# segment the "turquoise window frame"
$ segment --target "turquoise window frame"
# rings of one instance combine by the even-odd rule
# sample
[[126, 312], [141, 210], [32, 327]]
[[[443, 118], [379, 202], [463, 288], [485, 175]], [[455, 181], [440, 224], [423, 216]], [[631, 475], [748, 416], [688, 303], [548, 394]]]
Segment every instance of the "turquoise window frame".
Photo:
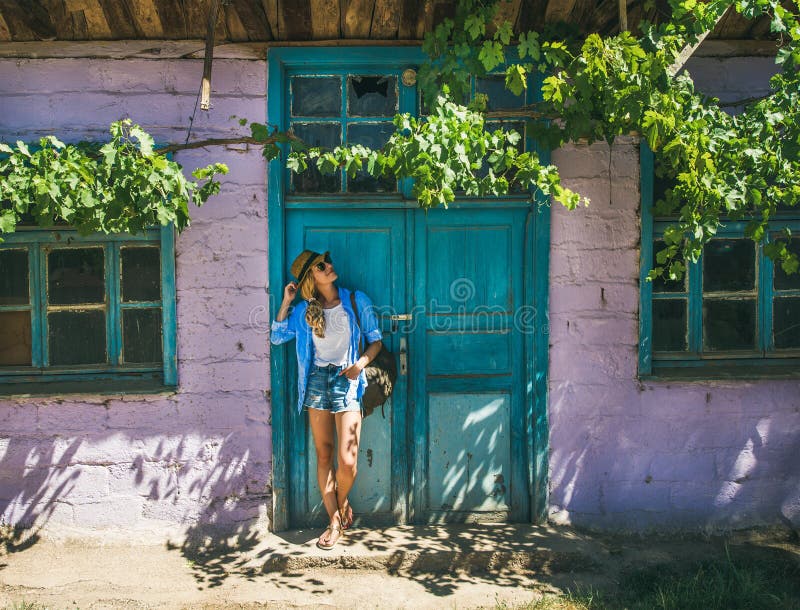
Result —
[[[30, 300], [27, 306], [0, 305], [0, 312], [30, 310], [32, 335], [32, 366], [0, 367], [0, 394], [50, 394], [72, 392], [91, 393], [147, 392], [168, 390], [178, 385], [176, 351], [175, 231], [173, 225], [149, 229], [138, 235], [117, 234], [80, 236], [75, 229], [66, 226], [47, 229], [21, 227], [14, 233], [4, 235], [0, 250], [26, 248], [28, 252]], [[60, 247], [93, 246], [104, 248], [106, 299], [106, 346], [109, 364], [48, 367], [48, 348], [46, 338], [46, 260], [43, 249], [54, 244]], [[127, 309], [150, 308], [160, 306], [162, 313], [162, 364], [155, 366], [122, 364], [122, 312]], [[151, 302], [123, 303], [120, 294], [120, 247], [151, 245], [160, 247], [161, 300]]]
[[[654, 154], [643, 140], [640, 145], [641, 229], [640, 272], [639, 358], [638, 369], [640, 378], [693, 378], [704, 379], [727, 378], [800, 377], [800, 349], [775, 350], [772, 323], [773, 299], [779, 296], [800, 297], [800, 289], [775, 291], [773, 285], [775, 267], [771, 259], [764, 254], [764, 245], [772, 232], [788, 226], [794, 234], [800, 232], [800, 214], [778, 216], [771, 224], [764, 242], [756, 244], [756, 349], [751, 352], [703, 352], [703, 292], [702, 288], [703, 258], [687, 265], [686, 289], [682, 292], [655, 293], [648, 277], [649, 270], [654, 267], [654, 242], [673, 221], [668, 218], [654, 217]], [[687, 351], [654, 353], [652, 342], [653, 334], [653, 302], [658, 299], [685, 298], [687, 302]], [[743, 238], [746, 222], [732, 221], [723, 223], [717, 233], [716, 238]]]

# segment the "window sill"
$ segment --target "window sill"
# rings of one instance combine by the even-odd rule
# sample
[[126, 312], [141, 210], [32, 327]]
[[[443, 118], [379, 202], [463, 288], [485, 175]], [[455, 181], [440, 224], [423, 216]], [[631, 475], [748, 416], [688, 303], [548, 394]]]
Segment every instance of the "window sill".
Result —
[[129, 379], [71, 380], [65, 380], [45, 382], [32, 382], [0, 383], [0, 398], [17, 398], [71, 395], [113, 396], [132, 395], [154, 395], [158, 394], [166, 396], [174, 395], [177, 391], [177, 386], [166, 386], [161, 379], [150, 379], [133, 378]]
[[713, 361], [673, 362], [663, 361], [653, 363], [651, 374], [639, 375], [640, 380], [655, 381], [685, 380], [690, 381], [721, 380], [745, 380], [749, 381], [763, 379], [800, 379], [800, 359], [791, 358], [774, 361], [766, 361], [762, 360], [758, 362], [737, 360]]

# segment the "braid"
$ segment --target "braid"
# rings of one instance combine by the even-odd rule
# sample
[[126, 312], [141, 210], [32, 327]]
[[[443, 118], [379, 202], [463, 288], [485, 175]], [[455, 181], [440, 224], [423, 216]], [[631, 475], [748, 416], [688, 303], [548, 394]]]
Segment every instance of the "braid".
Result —
[[317, 293], [313, 275], [309, 272], [302, 282], [300, 288], [301, 296], [308, 301], [308, 306], [305, 315], [306, 322], [313, 330], [315, 335], [320, 338], [324, 338], [325, 334], [325, 320], [322, 306], [317, 297]]

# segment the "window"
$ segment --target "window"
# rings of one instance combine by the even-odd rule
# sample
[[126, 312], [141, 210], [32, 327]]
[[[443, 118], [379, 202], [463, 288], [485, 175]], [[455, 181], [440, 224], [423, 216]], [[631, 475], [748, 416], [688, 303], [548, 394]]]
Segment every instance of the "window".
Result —
[[174, 239], [172, 228], [152, 229], [139, 236], [81, 236], [68, 227], [46, 230], [25, 227], [7, 236], [0, 246], [0, 392], [7, 394], [49, 391], [96, 390], [146, 390], [176, 385], [175, 342]]
[[[641, 149], [642, 229], [639, 371], [641, 376], [690, 377], [740, 377], [798, 375], [800, 367], [800, 274], [787, 275], [764, 254], [764, 243], [757, 244], [744, 236], [746, 222], [726, 222], [705, 248], [699, 262], [689, 264], [683, 279], [678, 282], [661, 279], [651, 282], [646, 280], [648, 271], [654, 266], [655, 254], [665, 246], [659, 237], [671, 222], [669, 218], [654, 217], [654, 166], [652, 153], [643, 142]], [[778, 213], [771, 234], [788, 225], [796, 235], [800, 229], [800, 210], [788, 208]], [[800, 242], [792, 241], [789, 248], [800, 254]]]

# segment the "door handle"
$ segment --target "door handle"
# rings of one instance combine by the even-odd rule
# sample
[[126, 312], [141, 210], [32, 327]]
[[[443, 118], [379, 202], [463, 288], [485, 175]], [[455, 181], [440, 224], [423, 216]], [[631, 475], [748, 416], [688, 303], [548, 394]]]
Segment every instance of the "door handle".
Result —
[[405, 337], [401, 337], [400, 339], [399, 356], [400, 364], [400, 368], [399, 375], [407, 375], [407, 340]]
[[398, 331], [398, 321], [411, 321], [413, 318], [413, 314], [409, 313], [404, 314], [394, 314], [389, 316], [389, 320], [391, 321], [391, 330], [393, 333]]

